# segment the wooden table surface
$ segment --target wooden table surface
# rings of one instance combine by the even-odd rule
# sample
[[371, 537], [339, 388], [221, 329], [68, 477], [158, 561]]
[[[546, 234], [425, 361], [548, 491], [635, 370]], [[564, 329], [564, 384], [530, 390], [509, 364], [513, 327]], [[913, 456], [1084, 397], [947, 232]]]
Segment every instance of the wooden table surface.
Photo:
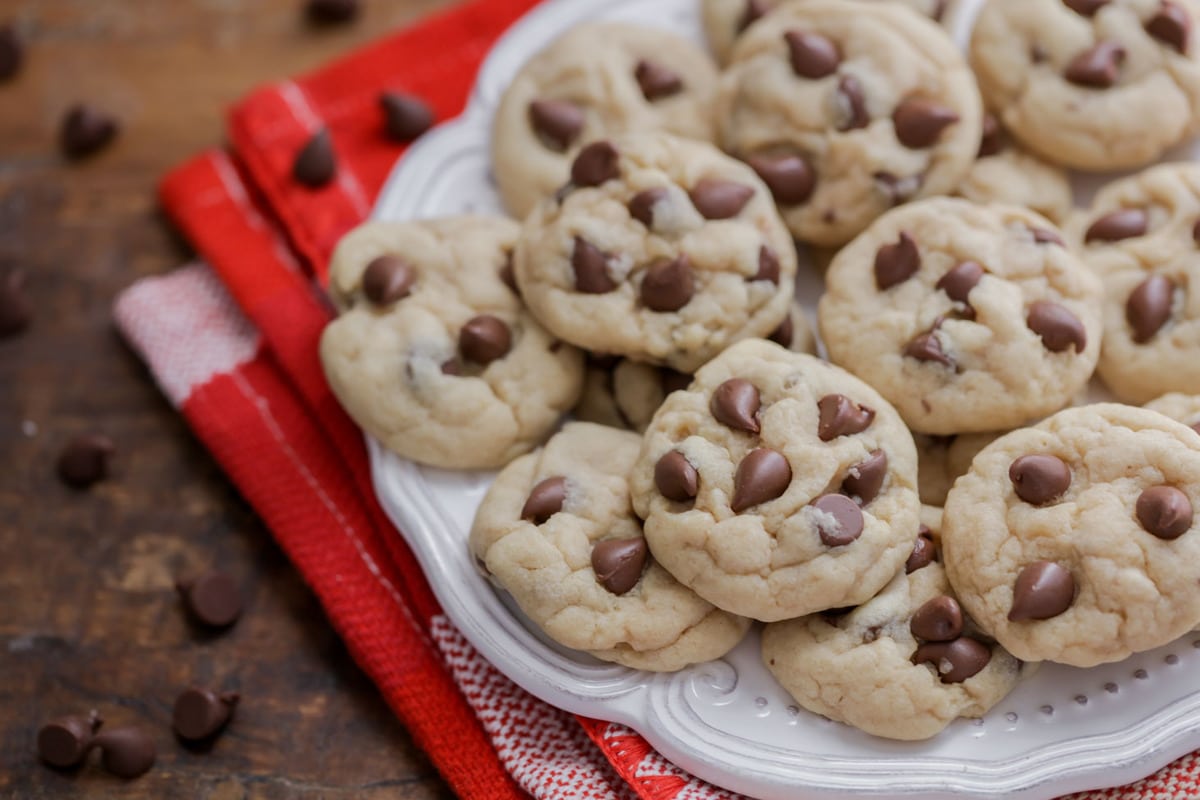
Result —
[[[110, 308], [117, 292], [139, 277], [163, 273], [190, 257], [185, 244], [169, 230], [156, 207], [155, 183], [167, 169], [199, 149], [222, 141], [224, 107], [258, 84], [308, 69], [453, 0], [364, 0], [365, 14], [352, 25], [317, 30], [304, 22], [301, 0], [0, 0], [0, 24], [15, 21], [28, 43], [25, 69], [0, 88], [0, 270], [24, 268], [37, 318], [25, 334], [0, 343], [0, 798], [72, 797], [117, 798], [440, 798], [452, 796], [339, 643], [315, 601], [264, 529], [158, 392], [147, 373], [114, 332]], [[33, 750], [38, 725], [55, 715], [98, 709], [113, 724], [135, 722], [154, 734], [160, 754], [155, 769], [135, 782], [120, 781], [93, 765], [68, 774], [39, 765]], [[204, 635], [186, 623], [171, 585], [176, 578], [212, 566], [231, 572], [247, 589], [247, 609], [237, 626], [224, 635]], [[243, 693], [236, 722], [207, 754], [187, 751], [169, 731], [173, 697], [194, 681]], [[82, 99], [119, 115], [124, 130], [113, 148], [81, 164], [66, 164], [55, 146], [63, 109]], [[68, 491], [54, 477], [55, 456], [72, 434], [104, 432], [118, 444], [112, 479], [88, 492]]]

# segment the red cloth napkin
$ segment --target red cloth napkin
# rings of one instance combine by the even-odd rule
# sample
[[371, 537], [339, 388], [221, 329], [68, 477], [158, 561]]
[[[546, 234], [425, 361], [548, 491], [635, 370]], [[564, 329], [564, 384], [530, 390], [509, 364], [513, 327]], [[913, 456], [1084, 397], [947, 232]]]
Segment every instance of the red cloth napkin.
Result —
[[[230, 119], [232, 152], [210, 150], [176, 169], [163, 181], [161, 201], [206, 262], [137, 283], [119, 298], [115, 311], [118, 326], [148, 364], [160, 385], [267, 525], [316, 594], [354, 657], [451, 786], [462, 798], [544, 798], [548, 800], [699, 800], [736, 798], [673, 767], [633, 731], [616, 724], [575, 717], [542, 703], [509, 682], [475, 652], [443, 615], [416, 561], [375, 501], [362, 435], [335, 402], [316, 358], [319, 333], [331, 315], [323, 290], [328, 255], [338, 238], [363, 219], [402, 148], [382, 136], [381, 90], [420, 94], [444, 120], [461, 112], [480, 62], [496, 38], [537, 0], [476, 0], [399, 32], [308, 77], [259, 90], [234, 108]], [[1082, 798], [1179, 798], [1200, 796], [1200, 762], [1193, 754], [1131, 787], [1076, 796]], [[321, 126], [330, 129], [339, 165], [337, 180], [319, 191], [302, 187], [289, 178], [295, 154]]]

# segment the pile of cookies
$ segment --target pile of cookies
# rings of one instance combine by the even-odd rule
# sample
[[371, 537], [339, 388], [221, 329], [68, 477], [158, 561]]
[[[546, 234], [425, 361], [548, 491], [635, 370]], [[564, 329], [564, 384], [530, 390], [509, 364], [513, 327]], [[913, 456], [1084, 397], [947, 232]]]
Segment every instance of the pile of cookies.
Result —
[[[945, 0], [702, 0], [701, 9], [716, 60], [684, 39], [619, 23], [582, 24], [530, 59], [506, 91], [495, 118], [492, 168], [511, 219], [479, 216], [361, 226], [340, 243], [331, 266], [331, 296], [340, 313], [323, 334], [321, 355], [332, 389], [361, 426], [398, 455], [439, 468], [501, 470], [476, 515], [469, 545], [482, 570], [556, 643], [639, 669], [666, 671], [725, 655], [758, 620], [765, 665], [802, 707], [885, 738], [927, 739], [958, 717], [982, 716], [1041, 660], [1088, 667], [1162, 645], [1200, 625], [1200, 366], [1200, 164], [1151, 164], [1200, 129], [1200, 46], [1191, 42], [1198, 0], [989, 0], [975, 21], [968, 60], [940, 26], [963, 11]], [[826, 361], [794, 296], [800, 246], [826, 268], [817, 321]], [[1145, 169], [1103, 188], [1088, 211], [1075, 211], [1066, 169]], [[1094, 372], [1123, 403], [1084, 404]]]

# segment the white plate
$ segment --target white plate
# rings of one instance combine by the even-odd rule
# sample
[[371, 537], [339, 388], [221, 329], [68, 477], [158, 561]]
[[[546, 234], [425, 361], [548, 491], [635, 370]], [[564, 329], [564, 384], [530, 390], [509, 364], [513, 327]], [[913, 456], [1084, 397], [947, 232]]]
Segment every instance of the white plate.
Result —
[[[623, 723], [640, 732], [671, 761], [714, 784], [764, 800], [849, 797], [1006, 798], [1041, 800], [1072, 791], [1117, 785], [1138, 779], [1200, 745], [1200, 634], [1113, 665], [1082, 670], [1047, 664], [980, 721], [959, 720], [930, 742], [887, 742], [798, 709], [760, 663], [757, 630], [724, 659], [668, 675], [654, 675], [604, 663], [554, 645], [529, 626], [515, 606], [477, 573], [466, 543], [474, 513], [492, 477], [492, 473], [455, 473], [417, 466], [369, 442], [376, 490], [384, 507], [411, 545], [448, 617], [493, 665], [533, 695], [570, 712]], [[373, 216], [390, 221], [469, 212], [500, 212], [501, 207], [489, 174], [489, 130], [500, 93], [526, 58], [575, 23], [589, 19], [622, 19], [659, 27], [701, 40], [696, 0], [549, 0], [524, 18], [501, 39], [483, 65], [467, 111], [419, 140], [397, 167], [381, 194]], [[815, 278], [799, 292], [812, 305], [820, 288]], [[959, 18], [958, 40], [963, 41], [971, 13]], [[979, 2], [967, 0], [969, 13]]]

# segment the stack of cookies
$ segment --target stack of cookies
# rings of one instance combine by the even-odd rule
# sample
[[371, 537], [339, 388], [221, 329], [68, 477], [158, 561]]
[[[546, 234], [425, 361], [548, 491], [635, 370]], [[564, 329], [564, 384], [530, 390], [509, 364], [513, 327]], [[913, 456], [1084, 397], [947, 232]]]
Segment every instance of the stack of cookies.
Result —
[[[968, 60], [942, 28], [964, 12], [947, 0], [702, 0], [700, 9], [715, 57], [672, 35], [616, 23], [582, 24], [530, 59], [502, 97], [493, 132], [493, 175], [512, 219], [479, 216], [361, 226], [340, 243], [331, 266], [331, 296], [341, 315], [326, 328], [320, 353], [332, 388], [359, 425], [400, 456], [440, 468], [501, 470], [476, 515], [469, 547], [483, 570], [555, 642], [628, 667], [664, 672], [725, 655], [759, 621], [765, 666], [802, 707], [885, 738], [927, 739], [958, 717], [981, 717], [1041, 660], [1088, 667], [1157, 647], [1200, 625], [1200, 365], [1200, 172], [1200, 165], [1152, 163], [1200, 129], [1200, 46], [1191, 42], [1200, 0], [988, 0], [975, 21]], [[803, 251], [827, 266], [816, 321], [827, 362], [794, 295]], [[1088, 211], [1074, 210], [1067, 170], [1145, 169], [1104, 187]], [[1122, 403], [1084, 404], [1095, 373]]]

